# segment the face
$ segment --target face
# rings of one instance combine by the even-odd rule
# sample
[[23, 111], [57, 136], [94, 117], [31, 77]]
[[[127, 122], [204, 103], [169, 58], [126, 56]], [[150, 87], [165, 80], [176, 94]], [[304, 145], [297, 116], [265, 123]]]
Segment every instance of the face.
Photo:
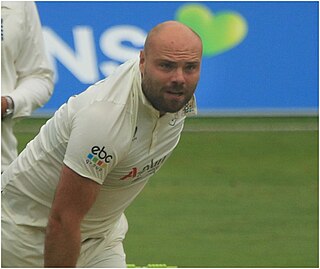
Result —
[[140, 55], [140, 69], [142, 76], [142, 88], [145, 95], [154, 108], [160, 111], [160, 116], [168, 112], [173, 113], [182, 109], [189, 101], [192, 97], [194, 93], [200, 76], [201, 51], [201, 43], [193, 41], [194, 42], [185, 42], [185, 38], [181, 40], [183, 41], [169, 42], [162, 40], [159, 42], [155, 42], [147, 52], [142, 51]]

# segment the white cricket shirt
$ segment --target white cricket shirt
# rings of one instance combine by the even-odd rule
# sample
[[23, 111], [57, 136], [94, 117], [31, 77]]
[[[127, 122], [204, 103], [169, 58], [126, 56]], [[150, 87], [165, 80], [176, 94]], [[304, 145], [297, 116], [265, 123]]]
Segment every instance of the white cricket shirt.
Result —
[[[138, 59], [134, 59], [120, 66], [115, 73], [106, 79], [92, 86], [80, 95], [70, 98], [67, 104], [63, 105], [41, 130], [39, 134], [27, 147], [13, 164], [3, 175], [3, 187], [2, 210], [3, 217], [17, 224], [34, 226], [42, 228], [46, 227], [48, 216], [63, 163], [79, 174], [103, 185], [95, 203], [83, 220], [81, 226], [82, 240], [104, 236], [109, 233], [124, 211], [144, 187], [150, 177], [160, 169], [178, 143], [186, 114], [186, 109], [176, 113], [168, 113], [159, 118], [159, 111], [153, 108], [144, 95], [141, 88], [141, 78]], [[193, 98], [186, 108], [195, 111], [195, 103]]]
[[17, 142], [13, 132], [14, 119], [23, 117], [30, 116], [33, 110], [44, 105], [49, 99], [53, 91], [53, 72], [50, 67], [46, 57], [40, 21], [35, 3], [26, 1], [1, 1], [1, 96], [10, 96], [14, 102], [14, 113], [12, 117], [1, 120], [1, 156], [2, 172], [17, 156]]

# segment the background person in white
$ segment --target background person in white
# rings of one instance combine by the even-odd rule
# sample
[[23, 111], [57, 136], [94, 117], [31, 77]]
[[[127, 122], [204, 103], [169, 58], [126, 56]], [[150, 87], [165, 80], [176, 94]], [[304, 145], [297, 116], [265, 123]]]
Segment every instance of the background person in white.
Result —
[[44, 265], [48, 267], [125, 267], [126, 263], [122, 242], [127, 231], [127, 224], [124, 211], [139, 193], [152, 175], [158, 171], [178, 143], [186, 115], [195, 113], [196, 108], [193, 94], [199, 81], [202, 52], [202, 43], [198, 35], [181, 23], [170, 21], [158, 25], [148, 33], [144, 48], [139, 57], [123, 64], [109, 77], [92, 86], [80, 95], [70, 98], [42, 128], [39, 134], [25, 149], [3, 174], [2, 189], [2, 267], [40, 267]]
[[15, 120], [22, 117], [30, 116], [33, 110], [44, 105], [49, 99], [53, 91], [53, 73], [49, 66], [45, 53], [43, 38], [41, 30], [41, 25], [36, 6], [34, 2], [19, 2], [13, 1], [7, 2], [1, 1], [1, 25], [2, 29], [1, 36], [1, 170], [4, 171], [7, 167], [17, 156], [17, 141], [13, 133], [13, 128]]

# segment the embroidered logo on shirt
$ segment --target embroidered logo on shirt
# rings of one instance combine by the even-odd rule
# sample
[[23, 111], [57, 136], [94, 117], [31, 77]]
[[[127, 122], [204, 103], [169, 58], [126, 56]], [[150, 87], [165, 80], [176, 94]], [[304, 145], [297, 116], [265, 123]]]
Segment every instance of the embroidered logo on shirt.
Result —
[[119, 180], [124, 180], [129, 178], [133, 178], [136, 177], [137, 173], [137, 168], [135, 167], [133, 168], [132, 169], [127, 175], [126, 175]]
[[136, 125], [134, 133], [132, 140], [133, 141], [137, 140], [137, 135], [136, 137], [138, 128]]
[[119, 179], [122, 180], [128, 180], [132, 179], [136, 180], [141, 178], [144, 177], [153, 175], [160, 167], [163, 163], [165, 160], [167, 156], [165, 156], [155, 161], [153, 158], [150, 163], [143, 167], [143, 169], [139, 171], [137, 167], [132, 168], [130, 172], [126, 175]]
[[170, 126], [175, 126], [177, 119], [175, 116], [169, 123]]
[[106, 152], [104, 145], [101, 149], [99, 146], [94, 146], [91, 148], [91, 152], [87, 155], [86, 163], [91, 166], [95, 168], [99, 171], [102, 171], [103, 168], [106, 168], [108, 163], [110, 163], [113, 158], [114, 157]]

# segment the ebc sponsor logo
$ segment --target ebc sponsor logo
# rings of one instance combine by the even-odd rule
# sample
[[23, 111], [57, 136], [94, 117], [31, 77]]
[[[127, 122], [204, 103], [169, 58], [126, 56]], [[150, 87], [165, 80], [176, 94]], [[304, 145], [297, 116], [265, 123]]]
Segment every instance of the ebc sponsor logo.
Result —
[[157, 160], [152, 159], [149, 164], [146, 165], [140, 170], [139, 171], [137, 167], [132, 168], [130, 172], [126, 175], [119, 179], [122, 180], [136, 180], [144, 177], [153, 175], [160, 167], [163, 163], [165, 160], [167, 156], [165, 156]]
[[108, 163], [110, 163], [113, 158], [113, 156], [109, 154], [108, 153], [105, 148], [106, 147], [93, 146], [91, 149], [90, 153], [87, 156], [86, 163], [91, 166], [95, 168], [99, 171], [107, 167]]

